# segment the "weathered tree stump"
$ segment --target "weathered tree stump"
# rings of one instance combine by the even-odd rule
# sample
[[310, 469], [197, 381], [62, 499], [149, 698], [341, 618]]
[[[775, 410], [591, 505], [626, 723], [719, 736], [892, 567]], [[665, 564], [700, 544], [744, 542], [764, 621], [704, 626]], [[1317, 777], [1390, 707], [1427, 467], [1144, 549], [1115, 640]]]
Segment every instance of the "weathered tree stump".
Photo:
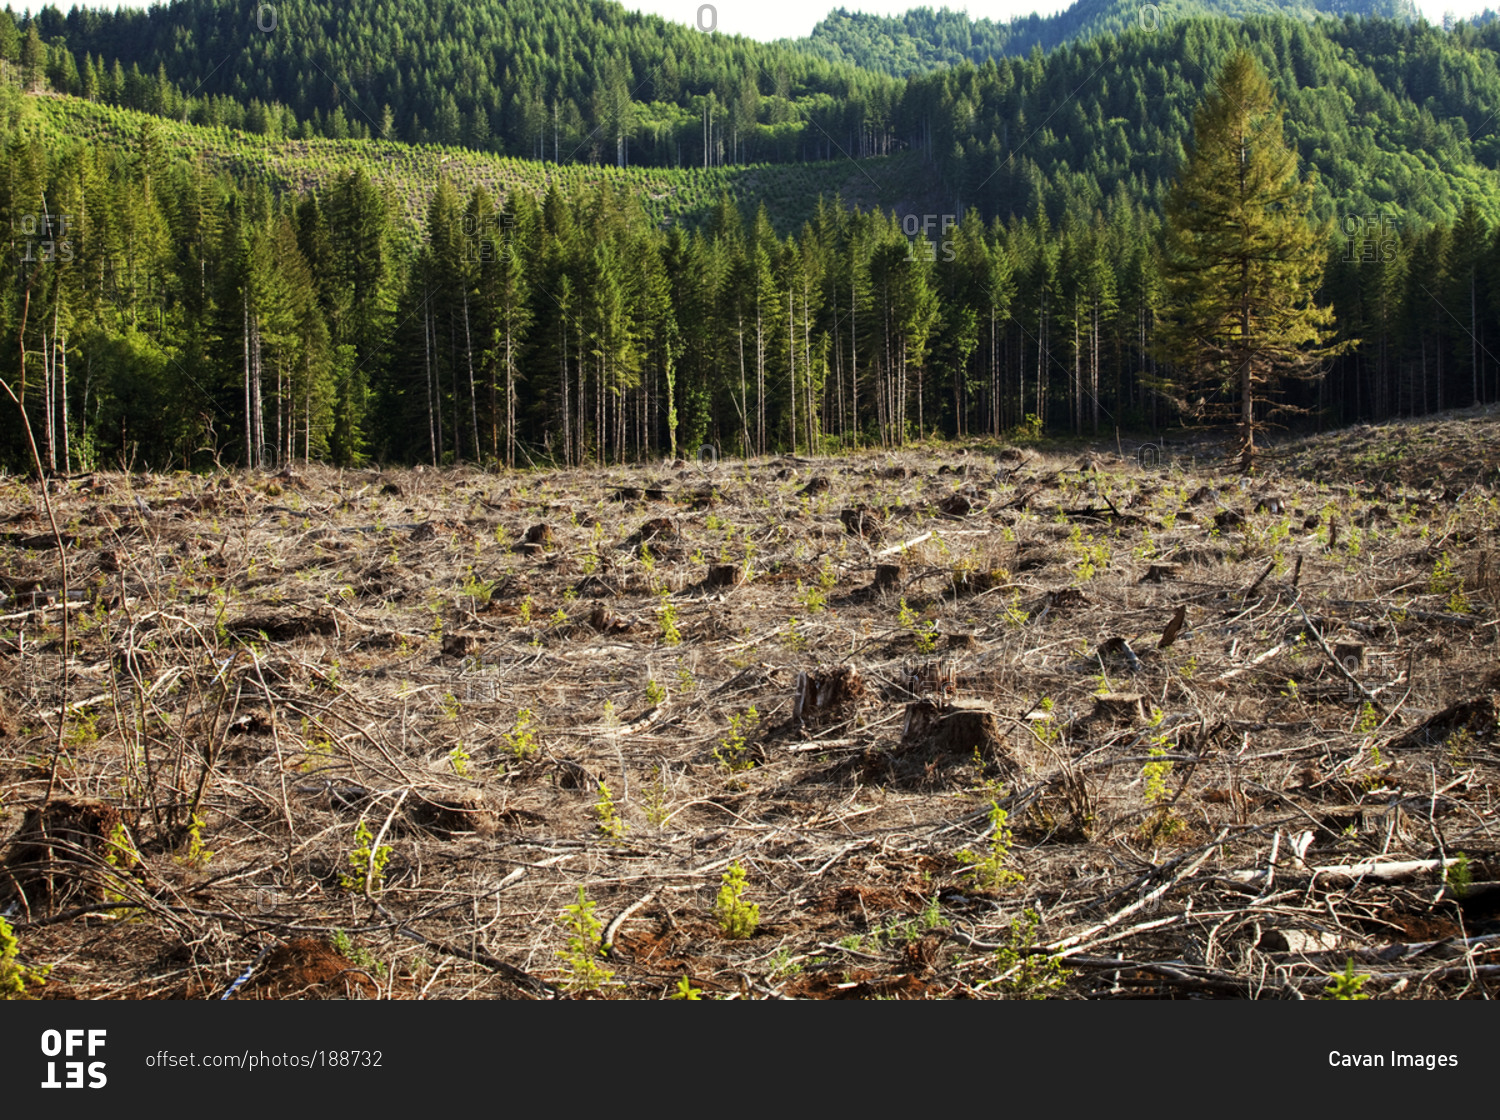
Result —
[[845, 665], [799, 672], [795, 686], [793, 718], [799, 722], [815, 718], [823, 713], [837, 710], [858, 702], [866, 693], [864, 681], [858, 669], [852, 666]]
[[948, 516], [959, 518], [966, 517], [974, 509], [973, 504], [968, 497], [961, 493], [953, 493], [942, 499], [938, 504], [939, 511]]
[[1097, 650], [1097, 655], [1107, 667], [1127, 670], [1134, 672], [1140, 670], [1140, 661], [1126, 639], [1120, 636], [1114, 636], [1101, 643]]
[[705, 579], [705, 586], [709, 588], [732, 588], [738, 586], [743, 582], [744, 574], [743, 569], [740, 565], [730, 564], [716, 564], [709, 567]]
[[118, 893], [118, 885], [108, 887], [111, 866], [121, 874], [129, 873], [135, 860], [133, 847], [117, 850], [114, 840], [121, 822], [117, 810], [101, 800], [55, 797], [48, 805], [27, 809], [0, 868], [0, 894], [24, 900], [23, 905], [32, 909], [44, 904], [90, 904], [103, 901], [108, 890]]
[[1352, 672], [1363, 667], [1365, 660], [1365, 647], [1362, 643], [1350, 642], [1338, 642], [1333, 647], [1335, 656], [1339, 663]]
[[369, 974], [338, 953], [325, 941], [304, 937], [290, 940], [274, 948], [246, 985], [235, 994], [235, 999], [280, 1000], [346, 999], [354, 998], [375, 999], [380, 995], [379, 985]]
[[1214, 524], [1220, 530], [1242, 526], [1245, 521], [1244, 514], [1237, 510], [1231, 509], [1226, 509], [1218, 512], [1214, 518]]
[[453, 632], [445, 632], [443, 636], [442, 649], [443, 656], [452, 658], [460, 659], [474, 655], [479, 649], [480, 642], [478, 637], [472, 634]]
[[1009, 575], [1001, 570], [978, 571], [970, 570], [955, 570], [951, 576], [951, 585], [954, 592], [962, 595], [983, 593], [1005, 585], [1009, 583]]
[[869, 539], [878, 539], [881, 528], [881, 518], [877, 512], [866, 506], [844, 509], [839, 516], [846, 531], [851, 534]]
[[1105, 693], [1096, 695], [1091, 719], [1102, 722], [1117, 723], [1129, 723], [1144, 722], [1147, 718], [1143, 694], [1136, 693]]
[[961, 765], [972, 765], [976, 752], [984, 763], [996, 766], [1003, 775], [1014, 774], [1018, 768], [990, 703], [979, 699], [928, 700], [924, 699], [907, 705], [900, 750], [898, 772], [917, 774], [914, 764], [920, 764], [923, 780], [933, 778], [939, 771]]
[[1151, 564], [1140, 582], [1159, 584], [1177, 579], [1177, 566], [1173, 564]]
[[498, 830], [498, 817], [494, 810], [486, 804], [481, 792], [467, 790], [418, 791], [407, 803], [406, 818], [410, 824], [441, 837], [464, 833], [491, 836]]
[[637, 545], [660, 539], [672, 539], [678, 535], [676, 525], [671, 519], [663, 517], [650, 519], [643, 524], [632, 539], [632, 543]]
[[1048, 592], [1047, 601], [1047, 607], [1051, 610], [1061, 610], [1077, 606], [1087, 605], [1089, 601], [1081, 590], [1074, 588], [1064, 588]]
[[588, 626], [600, 634], [611, 634], [625, 631], [630, 628], [629, 623], [620, 619], [613, 610], [601, 603], [595, 605], [588, 618]]
[[882, 592], [899, 590], [903, 582], [903, 570], [901, 564], [877, 564], [871, 589], [878, 592]]

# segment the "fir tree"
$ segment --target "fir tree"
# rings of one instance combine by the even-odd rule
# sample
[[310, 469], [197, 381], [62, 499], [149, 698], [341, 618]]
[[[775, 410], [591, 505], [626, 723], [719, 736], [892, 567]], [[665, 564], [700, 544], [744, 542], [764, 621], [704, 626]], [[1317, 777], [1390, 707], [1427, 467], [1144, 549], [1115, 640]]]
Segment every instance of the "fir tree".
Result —
[[1243, 50], [1228, 59], [1217, 84], [1196, 115], [1193, 147], [1168, 197], [1165, 266], [1169, 309], [1159, 337], [1162, 354], [1185, 375], [1177, 387], [1185, 395], [1201, 390], [1202, 415], [1236, 415], [1240, 469], [1247, 474], [1254, 468], [1255, 433], [1265, 422], [1256, 412], [1257, 401], [1287, 376], [1321, 376], [1321, 361], [1346, 345], [1331, 343], [1332, 307], [1318, 307], [1312, 300], [1322, 275], [1329, 231], [1314, 228], [1307, 219], [1312, 205], [1312, 184], [1298, 179], [1296, 154], [1284, 142], [1282, 112], [1259, 65]]

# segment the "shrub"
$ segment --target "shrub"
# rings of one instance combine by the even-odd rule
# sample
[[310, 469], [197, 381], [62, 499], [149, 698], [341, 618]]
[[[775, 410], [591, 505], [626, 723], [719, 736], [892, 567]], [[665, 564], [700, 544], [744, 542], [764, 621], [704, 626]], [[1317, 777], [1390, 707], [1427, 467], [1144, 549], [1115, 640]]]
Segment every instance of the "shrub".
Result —
[[715, 909], [715, 915], [725, 936], [732, 939], [747, 939], [753, 935], [758, 925], [759, 915], [758, 904], [743, 901], [743, 894], [746, 888], [746, 874], [741, 864], [737, 861], [731, 863], [723, 875]]
[[51, 966], [31, 967], [17, 961], [19, 944], [10, 925], [0, 916], [0, 999], [20, 999], [33, 998], [28, 995], [28, 985], [43, 985]]
[[599, 784], [599, 796], [594, 808], [600, 831], [614, 840], [620, 840], [629, 827], [621, 816], [606, 784], [602, 780]]
[[758, 720], [758, 711], [752, 706], [744, 713], [729, 716], [730, 729], [713, 753], [713, 757], [731, 773], [739, 772], [753, 768], [754, 761], [746, 756], [747, 751], [746, 736], [754, 730]]
[[340, 874], [340, 884], [345, 890], [353, 892], [366, 891], [372, 895], [378, 893], [383, 885], [384, 871], [393, 854], [393, 849], [386, 845], [373, 847], [374, 838], [365, 821], [360, 819], [354, 837], [355, 848], [347, 855], [353, 874]]
[[1037, 952], [1039, 916], [1035, 910], [1027, 909], [1021, 918], [1012, 919], [1006, 943], [996, 950], [995, 961], [1000, 971], [996, 979], [996, 987], [1015, 998], [1035, 1000], [1045, 998], [1051, 992], [1063, 987], [1070, 975], [1059, 957]]
[[1013, 841], [1013, 835], [1007, 824], [1008, 815], [996, 800], [991, 800], [989, 817], [992, 828], [988, 850], [982, 855], [967, 849], [956, 853], [959, 860], [973, 867], [977, 881], [987, 889], [997, 889], [1021, 882], [1025, 876], [1005, 866]]
[[504, 735], [509, 751], [518, 759], [525, 759], [537, 751], [538, 745], [533, 727], [533, 716], [530, 709], [524, 708], [519, 710], [511, 730]]
[[1369, 1000], [1370, 996], [1362, 992], [1363, 985], [1370, 979], [1369, 974], [1359, 974], [1354, 971], [1352, 958], [1348, 958], [1344, 972], [1328, 974], [1329, 984], [1323, 991], [1323, 1000]]
[[587, 898], [584, 887], [579, 885], [576, 903], [566, 907], [557, 921], [568, 933], [566, 947], [557, 953], [562, 965], [562, 985], [568, 991], [595, 991], [613, 979], [613, 971], [603, 967], [599, 962], [604, 953], [602, 942], [603, 925], [593, 913], [596, 903]]

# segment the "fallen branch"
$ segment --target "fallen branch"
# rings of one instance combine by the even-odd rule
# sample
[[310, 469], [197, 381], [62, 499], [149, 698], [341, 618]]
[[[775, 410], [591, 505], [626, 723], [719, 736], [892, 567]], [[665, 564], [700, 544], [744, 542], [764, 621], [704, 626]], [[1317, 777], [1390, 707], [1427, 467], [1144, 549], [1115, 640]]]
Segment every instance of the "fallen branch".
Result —
[[928, 531], [914, 538], [886, 548], [874, 554], [877, 559], [900, 552], [923, 542], [934, 536], [934, 531]]
[[622, 911], [609, 924], [604, 931], [601, 943], [606, 956], [613, 956], [615, 938], [619, 930], [631, 916], [654, 899], [659, 891], [653, 890], [642, 897]]
[[1306, 627], [1306, 632], [1311, 634], [1322, 651], [1341, 676], [1371, 704], [1378, 710], [1384, 710], [1384, 706], [1375, 694], [1371, 692], [1343, 665], [1335, 654], [1329, 647], [1320, 632], [1298, 602], [1293, 604], [1301, 615]]
[[[1456, 859], [1441, 859], [1413, 860], [1383, 862], [1372, 860], [1353, 864], [1315, 867], [1308, 870], [1316, 877], [1354, 880], [1368, 878], [1390, 881], [1408, 878], [1419, 874], [1442, 870], [1457, 863]], [[1269, 876], [1266, 869], [1229, 872], [1223, 877], [1237, 882], [1256, 883]]]

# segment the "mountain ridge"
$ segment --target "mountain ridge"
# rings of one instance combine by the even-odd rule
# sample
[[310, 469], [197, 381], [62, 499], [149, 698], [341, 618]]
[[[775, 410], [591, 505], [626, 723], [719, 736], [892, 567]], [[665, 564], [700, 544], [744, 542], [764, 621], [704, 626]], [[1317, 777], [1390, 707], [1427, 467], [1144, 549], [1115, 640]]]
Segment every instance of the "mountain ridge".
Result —
[[1413, 0], [1161, 0], [1148, 4], [1114, 0], [1079, 0], [1068, 8], [1051, 16], [1031, 14], [1000, 22], [947, 8], [915, 7], [900, 15], [884, 16], [835, 8], [807, 37], [780, 41], [827, 60], [903, 77], [965, 62], [981, 63], [990, 58], [1025, 56], [1040, 48], [1045, 54], [1070, 42], [1122, 31], [1134, 26], [1153, 31], [1164, 22], [1184, 17], [1218, 15], [1236, 19], [1265, 15], [1280, 15], [1305, 21], [1350, 16], [1414, 23], [1423, 17]]

